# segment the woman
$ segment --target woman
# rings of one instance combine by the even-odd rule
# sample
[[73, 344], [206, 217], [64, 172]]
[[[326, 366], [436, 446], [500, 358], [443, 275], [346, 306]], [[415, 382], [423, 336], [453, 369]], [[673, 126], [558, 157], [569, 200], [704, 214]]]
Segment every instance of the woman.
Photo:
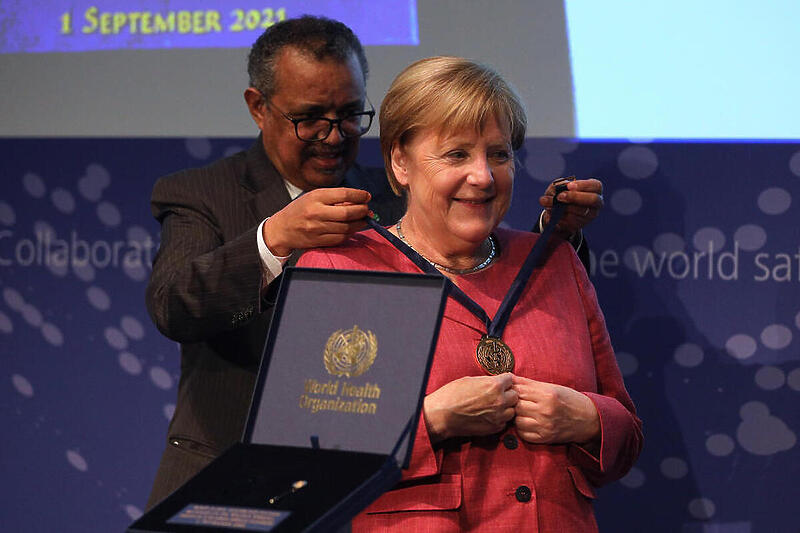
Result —
[[[394, 80], [380, 111], [382, 153], [393, 189], [407, 198], [407, 213], [390, 231], [446, 276], [469, 298], [448, 298], [410, 465], [398, 487], [382, 496], [353, 521], [353, 530], [452, 531], [474, 530], [587, 532], [597, 530], [591, 503], [595, 487], [623, 476], [638, 457], [642, 441], [641, 425], [623, 383], [592, 285], [571, 247], [560, 240], [549, 253], [545, 265], [533, 273], [516, 302], [503, 300], [538, 236], [499, 228], [512, 196], [515, 151], [522, 146], [526, 127], [525, 113], [515, 92], [491, 69], [460, 58], [435, 57], [413, 63]], [[419, 272], [420, 268], [377, 231], [358, 233], [342, 246], [306, 252], [298, 264], [309, 267]], [[511, 309], [507, 323], [492, 334], [503, 342], [491, 344], [484, 315], [466, 300], [471, 300], [490, 317], [500, 316], [498, 308]]]

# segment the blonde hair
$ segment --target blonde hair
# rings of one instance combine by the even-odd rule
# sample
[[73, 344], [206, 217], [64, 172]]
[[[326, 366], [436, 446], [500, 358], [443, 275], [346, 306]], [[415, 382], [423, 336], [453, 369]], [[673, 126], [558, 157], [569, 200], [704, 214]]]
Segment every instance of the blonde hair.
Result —
[[517, 92], [495, 71], [489, 67], [464, 58], [445, 56], [438, 56], [420, 60], [410, 65], [397, 76], [390, 87], [380, 109], [380, 143], [388, 179], [394, 192], [401, 196], [402, 188], [395, 177], [391, 164], [392, 147], [396, 144], [404, 147], [419, 130], [434, 128], [446, 134], [466, 129], [480, 130], [488, 117], [495, 117], [501, 126], [506, 125], [509, 131], [512, 147], [515, 151], [523, 145], [527, 124], [525, 111]]

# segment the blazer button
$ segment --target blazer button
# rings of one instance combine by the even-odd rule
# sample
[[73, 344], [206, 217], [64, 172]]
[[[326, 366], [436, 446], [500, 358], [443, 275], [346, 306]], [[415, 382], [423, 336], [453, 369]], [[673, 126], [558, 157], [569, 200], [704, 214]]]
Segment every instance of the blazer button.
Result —
[[506, 448], [510, 450], [515, 450], [518, 446], [518, 441], [516, 437], [512, 434], [507, 434], [503, 436], [503, 443]]
[[516, 489], [515, 494], [516, 499], [520, 502], [524, 503], [530, 501], [532, 494], [530, 488], [524, 485], [521, 485]]

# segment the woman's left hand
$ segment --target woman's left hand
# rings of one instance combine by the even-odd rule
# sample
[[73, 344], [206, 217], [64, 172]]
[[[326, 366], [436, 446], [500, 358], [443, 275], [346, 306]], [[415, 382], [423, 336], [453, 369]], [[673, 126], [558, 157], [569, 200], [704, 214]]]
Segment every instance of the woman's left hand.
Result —
[[512, 387], [519, 395], [514, 422], [520, 437], [527, 442], [541, 444], [567, 443], [572, 442], [583, 444], [597, 439], [600, 434], [600, 422], [597, 410], [589, 397], [569, 387], [534, 380], [515, 375], [512, 379]]

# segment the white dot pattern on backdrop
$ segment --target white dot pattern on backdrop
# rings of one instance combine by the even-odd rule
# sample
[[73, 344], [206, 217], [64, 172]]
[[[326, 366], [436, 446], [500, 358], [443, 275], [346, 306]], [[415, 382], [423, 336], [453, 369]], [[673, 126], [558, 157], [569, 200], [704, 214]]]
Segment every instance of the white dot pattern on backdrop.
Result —
[[643, 203], [641, 196], [636, 190], [628, 188], [616, 190], [611, 196], [610, 201], [611, 208], [617, 213], [624, 216], [630, 216], [640, 211]]
[[9, 316], [0, 310], [0, 332], [4, 333], [9, 334], [13, 332], [13, 324]]
[[86, 176], [99, 188], [103, 189], [109, 186], [111, 182], [110, 172], [100, 163], [92, 163], [87, 166]]
[[644, 263], [646, 258], [650, 252], [646, 247], [639, 245], [635, 245], [628, 248], [623, 255], [623, 262], [627, 268], [638, 273]]
[[152, 367], [150, 370], [150, 378], [154, 385], [160, 389], [167, 390], [171, 388], [173, 383], [172, 377], [169, 374], [164, 368], [160, 367]]
[[709, 498], [696, 498], [689, 502], [688, 509], [691, 516], [699, 520], [707, 520], [713, 517], [716, 512], [716, 506]]
[[761, 402], [753, 401], [743, 404], [740, 408], [740, 415], [742, 419], [754, 419], [768, 416], [769, 412], [769, 408]]
[[800, 178], [800, 151], [798, 151], [790, 158], [789, 163], [789, 168], [792, 173]]
[[725, 345], [725, 348], [728, 354], [737, 359], [745, 359], [751, 357], [755, 352], [757, 348], [757, 344], [753, 338], [745, 334], [735, 334], [728, 339]]
[[129, 519], [133, 520], [137, 520], [141, 517], [143, 513], [141, 509], [132, 504], [128, 504], [124, 506], [125, 512]]
[[752, 224], [747, 224], [739, 227], [734, 234], [734, 241], [738, 242], [740, 249], [747, 251], [755, 251], [763, 247], [767, 240], [767, 235], [764, 229], [760, 226]]
[[52, 225], [48, 222], [43, 220], [38, 220], [33, 223], [34, 234], [39, 235], [44, 239], [45, 238], [53, 239], [57, 238], [56, 232]]
[[139, 320], [131, 316], [127, 315], [122, 317], [120, 324], [122, 331], [130, 338], [136, 340], [141, 340], [144, 336], [144, 329]]
[[[144, 263], [144, 259], [133, 263], [123, 261], [123, 271], [129, 278], [135, 281], [143, 281], [147, 279], [148, 275], [148, 271]], [[139, 243], [144, 248], [152, 246], [153, 240], [148, 231], [140, 226], [131, 226], [127, 231], [127, 236], [129, 241]]]
[[776, 390], [783, 386], [786, 380], [786, 377], [784, 373], [780, 368], [773, 366], [764, 366], [756, 371], [754, 380], [757, 386], [765, 390]]
[[88, 283], [94, 280], [96, 272], [94, 267], [87, 262], [86, 263], [74, 264], [72, 270], [76, 277], [81, 280]]
[[553, 138], [547, 141], [549, 145], [559, 152], [563, 154], [571, 153], [575, 151], [580, 146], [580, 142], [574, 139]]
[[51, 262], [47, 267], [50, 272], [55, 276], [59, 277], [63, 277], [67, 274], [68, 270], [68, 266], [66, 262], [62, 264], [56, 264], [55, 262]]
[[190, 138], [185, 141], [186, 151], [194, 158], [203, 160], [209, 158], [212, 152], [212, 147], [210, 141], [206, 138]]
[[34, 306], [31, 304], [25, 304], [22, 309], [21, 314], [28, 324], [34, 327], [40, 327], [43, 321], [42, 313]]
[[789, 372], [787, 379], [787, 385], [792, 389], [796, 391], [800, 392], [800, 367]]
[[10, 226], [16, 223], [16, 215], [12, 206], [4, 201], [0, 201], [0, 221], [3, 225]]
[[105, 290], [95, 286], [87, 288], [86, 295], [90, 305], [96, 309], [102, 311], [106, 311], [110, 308], [111, 302], [109, 297]]
[[135, 242], [142, 243], [153, 240], [150, 233], [145, 229], [137, 225], [133, 225], [128, 228], [126, 234], [129, 241], [133, 241]]
[[123, 350], [127, 349], [128, 345], [128, 340], [126, 336], [120, 330], [115, 327], [107, 327], [104, 331], [104, 335], [107, 342], [111, 347], [117, 350]]
[[668, 254], [676, 252], [682, 252], [685, 248], [685, 241], [680, 235], [670, 232], [659, 234], [653, 241], [653, 251], [659, 254]]
[[729, 456], [733, 451], [735, 447], [735, 443], [730, 436], [723, 434], [710, 435], [706, 441], [706, 448], [711, 455], [719, 457]]
[[78, 191], [82, 197], [91, 202], [97, 202], [102, 196], [102, 188], [96, 186], [96, 185], [87, 175], [78, 180], [78, 186], [77, 184]]
[[622, 174], [629, 178], [636, 179], [640, 179], [649, 177], [654, 174], [658, 166], [658, 158], [654, 151], [648, 147], [644, 146], [633, 146], [625, 148], [621, 151], [617, 159], [618, 167]]
[[618, 481], [625, 487], [634, 489], [642, 487], [645, 483], [646, 477], [644, 473], [640, 468], [636, 467], [632, 467], [630, 471], [623, 477]]
[[683, 343], [675, 351], [674, 358], [678, 365], [689, 368], [697, 366], [703, 361], [704, 355], [703, 349], [693, 343]]
[[696, 250], [701, 251], [708, 251], [710, 247], [714, 251], [720, 251], [725, 245], [726, 239], [724, 234], [720, 229], [712, 227], [705, 227], [696, 231], [693, 237], [693, 244]]
[[51, 193], [51, 200], [55, 208], [62, 213], [67, 214], [74, 212], [76, 205], [73, 195], [65, 189], [61, 188], [56, 188]]
[[104, 189], [110, 185], [111, 180], [108, 172], [105, 167], [97, 163], [92, 163], [87, 166], [86, 174], [78, 182], [78, 189], [80, 194], [86, 199], [92, 202], [98, 202], [102, 196]]
[[555, 151], [531, 151], [526, 155], [525, 164], [525, 169], [532, 178], [541, 182], [549, 182], [563, 175], [566, 165], [563, 155]]
[[638, 360], [634, 355], [626, 352], [616, 352], [616, 359], [622, 375], [626, 377], [633, 375], [637, 370], [639, 365]]
[[34, 198], [42, 198], [46, 193], [46, 186], [41, 177], [33, 173], [26, 173], [22, 179], [24, 188], [28, 194]]
[[140, 360], [133, 354], [129, 352], [121, 352], [119, 355], [118, 360], [121, 367], [124, 371], [132, 375], [139, 375], [142, 371], [142, 364]]
[[163, 409], [163, 413], [164, 415], [167, 420], [171, 420], [174, 414], [175, 408], [175, 404], [166, 404]]
[[48, 322], [47, 322], [42, 325], [41, 331], [42, 335], [46, 341], [50, 344], [54, 346], [62, 346], [64, 342], [64, 338], [63, 334], [58, 326]]
[[788, 450], [796, 445], [796, 436], [783, 420], [770, 414], [769, 408], [763, 402], [752, 401], [743, 405], [740, 410], [740, 414], [742, 421], [738, 427], [736, 435], [739, 445], [750, 453], [761, 456], [772, 455], [779, 452]]
[[242, 151], [243, 149], [242, 147], [235, 145], [231, 145], [224, 150], [223, 154], [226, 158]]
[[774, 324], [765, 327], [760, 336], [761, 342], [768, 348], [775, 350], [779, 350], [785, 348], [791, 343], [793, 334], [789, 328], [780, 324]]
[[88, 463], [80, 453], [74, 450], [66, 450], [66, 456], [69, 463], [71, 465], [77, 470], [85, 473], [88, 469]]
[[119, 209], [110, 202], [104, 201], [97, 204], [97, 215], [99, 220], [105, 225], [111, 227], [117, 227], [121, 222], [122, 218]]
[[144, 281], [147, 277], [147, 271], [144, 266], [140, 264], [132, 265], [124, 264], [123, 269], [124, 273], [131, 279], [135, 281]]
[[10, 309], [18, 312], [22, 309], [25, 304], [24, 300], [22, 296], [16, 289], [10, 288], [5, 288], [3, 291], [3, 296], [4, 300]]
[[773, 187], [764, 190], [758, 197], [757, 204], [760, 210], [764, 213], [770, 215], [779, 215], [785, 212], [791, 204], [791, 195], [784, 189], [777, 187]]
[[14, 374], [11, 378], [14, 387], [19, 394], [23, 396], [28, 398], [33, 397], [34, 393], [33, 387], [29, 380], [23, 376], [18, 374]]
[[668, 457], [663, 460], [660, 466], [662, 474], [669, 479], [679, 479], [685, 477], [688, 473], [689, 469], [685, 460], [675, 457]]

